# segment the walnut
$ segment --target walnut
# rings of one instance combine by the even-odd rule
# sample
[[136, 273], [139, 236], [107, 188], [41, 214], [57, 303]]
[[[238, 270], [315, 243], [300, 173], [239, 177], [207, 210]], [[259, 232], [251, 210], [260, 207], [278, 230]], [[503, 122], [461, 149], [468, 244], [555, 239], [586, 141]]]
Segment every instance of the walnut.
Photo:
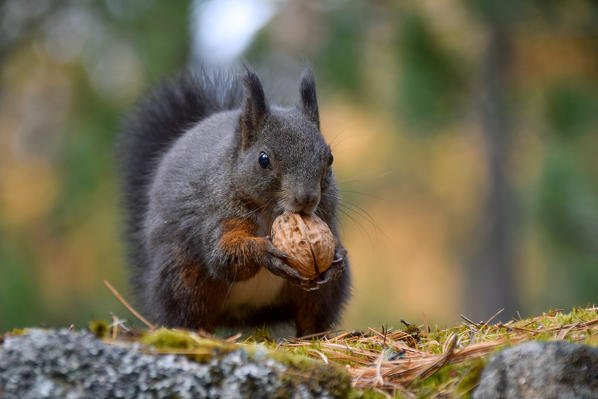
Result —
[[284, 213], [274, 220], [271, 231], [273, 245], [293, 258], [288, 263], [302, 275], [309, 278], [314, 278], [331, 266], [335, 252], [336, 240], [326, 223], [315, 215], [305, 216], [294, 213]]

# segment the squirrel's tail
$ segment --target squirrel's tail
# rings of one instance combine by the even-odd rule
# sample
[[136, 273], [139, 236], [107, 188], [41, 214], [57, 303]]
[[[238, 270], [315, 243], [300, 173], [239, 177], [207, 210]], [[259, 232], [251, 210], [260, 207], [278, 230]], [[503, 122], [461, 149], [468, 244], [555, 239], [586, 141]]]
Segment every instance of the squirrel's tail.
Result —
[[208, 71], [203, 68], [197, 71], [184, 73], [166, 83], [146, 96], [124, 120], [117, 145], [117, 149], [124, 206], [126, 213], [126, 235], [129, 242], [133, 264], [138, 265], [143, 264], [140, 233], [147, 208], [147, 192], [158, 163], [173, 142], [192, 126], [208, 116], [221, 111], [238, 108], [242, 100], [242, 86], [232, 73], [218, 71]]

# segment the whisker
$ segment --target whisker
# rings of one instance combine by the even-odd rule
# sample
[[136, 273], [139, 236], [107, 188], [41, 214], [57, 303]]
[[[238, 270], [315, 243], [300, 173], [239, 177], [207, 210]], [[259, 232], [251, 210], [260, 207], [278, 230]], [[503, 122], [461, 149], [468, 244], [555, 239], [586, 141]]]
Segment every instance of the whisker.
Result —
[[364, 234], [368, 239], [368, 240], [372, 246], [374, 242], [374, 240], [369, 230], [355, 217], [347, 210], [340, 207], [338, 209], [339, 213], [340, 213], [349, 219], [358, 227], [362, 234]]
[[375, 199], [379, 199], [381, 198], [371, 193], [364, 192], [352, 190], [342, 189], [339, 188], [338, 191], [341, 193], [355, 194], [370, 197]]
[[[378, 234], [382, 234], [383, 237], [388, 238], [388, 235], [380, 228], [378, 223], [370, 213], [360, 206], [354, 203], [346, 201], [337, 193], [322, 193], [323, 198], [331, 198], [336, 200], [338, 204], [338, 211], [348, 218], [357, 225], [360, 229], [369, 239], [372, 244], [374, 243], [374, 239], [378, 238]], [[363, 221], [368, 223], [360, 223]]]
[[[240, 216], [241, 219], [248, 219], [265, 209], [272, 205], [273, 200], [270, 200], [264, 204], [253, 209], [241, 215]], [[243, 222], [239, 221], [239, 224]]]
[[371, 224], [374, 229], [379, 230], [376, 220], [363, 208], [358, 205], [353, 203], [349, 203], [342, 200], [339, 203], [340, 206], [344, 206], [346, 208], [351, 209], [351, 210], [365, 218]]
[[384, 171], [382, 171], [375, 175], [369, 175], [365, 178], [355, 178], [347, 180], [344, 180], [336, 179], [337, 184], [342, 186], [342, 185], [358, 183], [371, 183], [379, 179], [382, 179], [391, 175], [392, 175], [392, 171], [388, 170]]

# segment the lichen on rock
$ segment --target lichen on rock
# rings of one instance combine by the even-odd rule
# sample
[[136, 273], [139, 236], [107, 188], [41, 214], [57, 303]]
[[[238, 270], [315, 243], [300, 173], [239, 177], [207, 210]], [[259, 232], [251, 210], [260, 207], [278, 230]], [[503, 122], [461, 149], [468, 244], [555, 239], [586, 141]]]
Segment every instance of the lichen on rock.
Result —
[[190, 398], [298, 397], [302, 398], [343, 396], [350, 391], [348, 376], [340, 377], [339, 381], [347, 381], [345, 386], [334, 385], [334, 392], [317, 382], [309, 383], [305, 380], [288, 378], [289, 366], [277, 361], [263, 353], [252, 354], [241, 348], [214, 356], [205, 363], [198, 363], [182, 355], [148, 353], [149, 347], [136, 343], [124, 346], [106, 343], [87, 332], [73, 332], [68, 330], [50, 331], [32, 329], [20, 336], [7, 336], [0, 347], [0, 390], [3, 398], [14, 399], [69, 397], [67, 398], [165, 398], [169, 397]]
[[483, 371], [479, 384], [473, 395], [473, 399], [500, 398], [585, 398], [589, 399], [598, 398], [598, 348], [562, 341], [554, 342], [529, 342], [504, 350], [494, 357]]

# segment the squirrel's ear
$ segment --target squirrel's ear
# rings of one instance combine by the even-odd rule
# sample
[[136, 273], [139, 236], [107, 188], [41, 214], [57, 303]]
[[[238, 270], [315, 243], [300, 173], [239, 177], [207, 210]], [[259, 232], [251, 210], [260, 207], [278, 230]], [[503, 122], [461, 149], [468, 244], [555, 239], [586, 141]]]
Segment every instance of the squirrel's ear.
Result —
[[242, 112], [240, 118], [240, 124], [242, 136], [242, 148], [245, 149], [254, 141], [256, 132], [266, 115], [267, 111], [267, 106], [262, 85], [256, 73], [245, 65], [246, 73], [243, 80], [245, 91], [245, 96], [242, 107]]
[[303, 73], [301, 78], [300, 89], [302, 109], [305, 115], [319, 127], [319, 114], [316, 94], [315, 79], [313, 71], [311, 67], [308, 67]]

